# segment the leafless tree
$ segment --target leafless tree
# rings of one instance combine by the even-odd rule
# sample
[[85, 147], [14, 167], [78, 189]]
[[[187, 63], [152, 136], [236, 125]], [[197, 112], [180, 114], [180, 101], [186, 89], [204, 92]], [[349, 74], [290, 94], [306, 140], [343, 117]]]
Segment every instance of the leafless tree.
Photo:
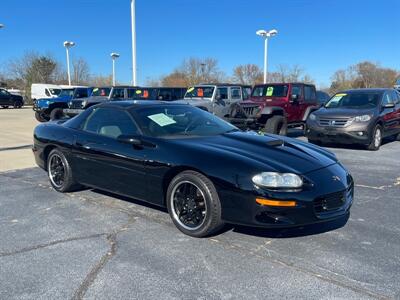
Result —
[[247, 84], [252, 85], [263, 82], [263, 73], [260, 68], [256, 65], [252, 64], [246, 64], [244, 65], [240, 65], [236, 67], [235, 68], [233, 72], [233, 81], [236, 82], [243, 84]]
[[83, 58], [79, 58], [75, 60], [74, 59], [72, 64], [73, 66], [73, 71], [72, 82], [76, 85], [87, 85], [90, 79], [90, 69], [88, 63]]

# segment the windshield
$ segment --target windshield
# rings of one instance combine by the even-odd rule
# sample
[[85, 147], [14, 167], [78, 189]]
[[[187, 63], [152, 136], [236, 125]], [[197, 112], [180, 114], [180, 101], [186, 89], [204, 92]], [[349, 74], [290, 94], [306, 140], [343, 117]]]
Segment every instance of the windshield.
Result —
[[212, 98], [214, 91], [215, 87], [199, 86], [197, 87], [192, 87], [187, 90], [185, 95], [184, 98]]
[[110, 93], [111, 89], [112, 88], [94, 88], [91, 95], [93, 97], [101, 96], [106, 97], [108, 97]]
[[74, 89], [62, 89], [60, 93], [59, 92], [59, 97], [67, 96], [72, 97], [74, 93]]
[[56, 95], [57, 96], [61, 93], [61, 89], [57, 89], [49, 88], [49, 90], [52, 95]]
[[400, 78], [396, 81], [396, 85], [400, 85]]
[[327, 108], [334, 108], [338, 107], [345, 108], [372, 108], [376, 107], [379, 103], [382, 96], [382, 92], [371, 92], [369, 93], [365, 92], [360, 93], [340, 93], [336, 94], [329, 100], [325, 106]]
[[225, 121], [209, 113], [197, 108], [190, 106], [164, 105], [166, 106], [146, 107], [135, 109], [132, 111], [136, 119], [144, 134], [154, 137], [169, 138], [185, 137], [208, 136], [212, 136], [239, 130], [236, 127]]
[[287, 95], [288, 89], [288, 85], [264, 85], [262, 86], [258, 86], [254, 87], [252, 94], [252, 97], [286, 97]]

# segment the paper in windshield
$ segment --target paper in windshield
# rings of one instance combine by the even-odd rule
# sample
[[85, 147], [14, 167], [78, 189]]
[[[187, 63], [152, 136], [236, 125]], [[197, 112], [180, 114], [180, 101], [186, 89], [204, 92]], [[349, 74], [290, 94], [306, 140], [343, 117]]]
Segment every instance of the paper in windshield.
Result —
[[274, 88], [272, 87], [267, 87], [266, 96], [272, 96], [273, 94]]
[[171, 118], [163, 113], [158, 113], [160, 114], [154, 114], [147, 117], [156, 123], [160, 126], [163, 127], [169, 125], [174, 124], [177, 122]]

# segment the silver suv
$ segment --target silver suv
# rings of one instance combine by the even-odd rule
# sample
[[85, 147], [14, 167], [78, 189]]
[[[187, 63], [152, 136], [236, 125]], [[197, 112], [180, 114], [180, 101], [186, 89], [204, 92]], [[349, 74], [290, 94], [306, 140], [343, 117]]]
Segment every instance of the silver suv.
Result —
[[189, 104], [210, 112], [220, 117], [229, 117], [232, 109], [236, 103], [248, 99], [251, 92], [251, 86], [228, 84], [201, 84], [189, 88], [186, 93], [183, 100], [175, 101], [177, 102]]

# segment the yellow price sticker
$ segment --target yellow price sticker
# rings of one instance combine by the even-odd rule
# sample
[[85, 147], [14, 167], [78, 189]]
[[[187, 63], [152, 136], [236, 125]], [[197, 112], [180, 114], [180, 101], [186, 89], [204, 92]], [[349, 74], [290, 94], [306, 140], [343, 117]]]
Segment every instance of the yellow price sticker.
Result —
[[136, 94], [141, 94], [143, 92], [140, 90], [136, 90]]
[[273, 92], [274, 88], [272, 87], [268, 87], [267, 89], [266, 96], [272, 96], [273, 94]]
[[194, 91], [195, 88], [193, 87], [189, 87], [191, 88], [188, 88], [187, 92], [189, 93], [193, 91]]

